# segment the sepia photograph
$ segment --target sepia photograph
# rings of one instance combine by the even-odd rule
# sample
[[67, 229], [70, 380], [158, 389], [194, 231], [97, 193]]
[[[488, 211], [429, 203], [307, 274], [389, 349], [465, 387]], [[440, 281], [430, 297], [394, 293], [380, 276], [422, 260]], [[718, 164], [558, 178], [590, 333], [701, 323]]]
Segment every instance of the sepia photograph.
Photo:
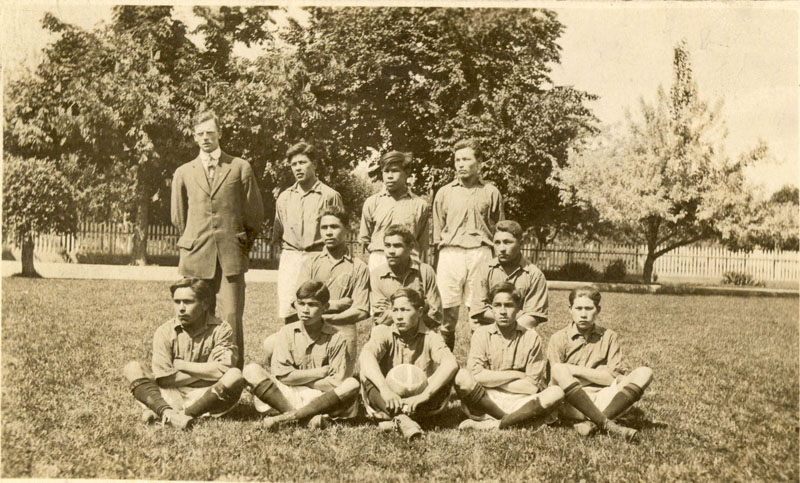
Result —
[[141, 2], [135, 6], [106, 0], [12, 0], [2, 7], [2, 213], [0, 479], [295, 481], [793, 481], [800, 479], [800, 101], [798, 4], [793, 2], [357, 2]]

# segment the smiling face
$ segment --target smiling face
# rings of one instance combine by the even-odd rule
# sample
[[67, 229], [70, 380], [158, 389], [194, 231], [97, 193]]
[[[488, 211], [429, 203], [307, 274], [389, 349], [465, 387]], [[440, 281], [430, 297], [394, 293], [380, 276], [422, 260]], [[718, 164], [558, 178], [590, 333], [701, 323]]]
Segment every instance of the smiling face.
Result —
[[205, 304], [198, 299], [193, 289], [189, 287], [182, 287], [176, 289], [173, 294], [173, 300], [175, 313], [181, 324], [184, 325], [193, 326], [206, 316], [207, 308]]
[[330, 215], [324, 215], [320, 221], [320, 233], [324, 243], [328, 249], [337, 248], [345, 243], [345, 230], [341, 221], [338, 217]]
[[307, 155], [303, 154], [296, 154], [290, 159], [289, 163], [293, 174], [297, 182], [302, 184], [304, 182], [316, 180], [315, 165]]
[[596, 306], [594, 301], [590, 298], [585, 296], [580, 296], [575, 298], [569, 310], [573, 321], [576, 325], [579, 331], [584, 332], [590, 330], [594, 327], [596, 318], [600, 311], [600, 308]]
[[455, 151], [454, 158], [455, 169], [457, 177], [463, 181], [471, 181], [477, 179], [482, 164], [477, 160], [473, 148], [466, 147]]
[[498, 292], [492, 300], [491, 309], [494, 315], [495, 322], [500, 329], [515, 327], [517, 315], [520, 309], [511, 294], [504, 292]]
[[392, 305], [391, 314], [394, 323], [401, 335], [408, 335], [417, 333], [422, 314], [420, 310], [413, 305], [407, 297], [399, 297], [393, 301]]
[[218, 127], [213, 119], [209, 119], [199, 124], [194, 127], [194, 138], [201, 150], [207, 153], [210, 153], [216, 150], [219, 146], [220, 135]]

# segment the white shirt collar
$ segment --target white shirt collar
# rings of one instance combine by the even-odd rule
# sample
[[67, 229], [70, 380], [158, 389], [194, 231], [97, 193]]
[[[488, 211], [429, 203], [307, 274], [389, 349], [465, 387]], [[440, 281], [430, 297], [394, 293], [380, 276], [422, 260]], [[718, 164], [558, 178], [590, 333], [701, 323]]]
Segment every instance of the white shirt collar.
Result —
[[201, 159], [206, 167], [213, 166], [217, 167], [221, 153], [221, 148], [217, 147], [215, 150], [210, 153], [207, 153], [201, 150]]

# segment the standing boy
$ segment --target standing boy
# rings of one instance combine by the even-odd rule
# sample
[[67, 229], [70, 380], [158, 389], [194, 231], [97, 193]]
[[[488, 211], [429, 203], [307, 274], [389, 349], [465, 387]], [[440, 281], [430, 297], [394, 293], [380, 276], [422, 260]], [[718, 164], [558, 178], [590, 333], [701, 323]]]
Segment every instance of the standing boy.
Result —
[[425, 200], [409, 190], [407, 183], [410, 154], [392, 150], [380, 157], [379, 166], [384, 186], [380, 192], [371, 196], [364, 202], [359, 233], [359, 239], [369, 253], [368, 265], [371, 270], [387, 262], [384, 252], [384, 232], [391, 225], [403, 225], [411, 231], [416, 242], [412, 255], [417, 260], [425, 261], [428, 245], [428, 228], [429, 206]]
[[342, 199], [339, 193], [320, 181], [317, 176], [318, 161], [316, 151], [313, 145], [301, 141], [288, 149], [286, 156], [296, 180], [295, 184], [281, 193], [276, 202], [276, 212], [273, 233], [273, 242], [281, 244], [281, 251], [278, 275], [278, 316], [286, 320], [292, 313], [291, 302], [297, 286], [298, 275], [304, 261], [322, 250], [323, 243], [319, 228], [320, 215], [324, 209], [334, 206], [343, 207]]
[[624, 376], [617, 333], [596, 325], [595, 320], [600, 311], [601, 294], [595, 287], [588, 286], [573, 289], [569, 296], [569, 308], [572, 319], [570, 325], [554, 333], [548, 344], [548, 358], [551, 365], [551, 380], [564, 390], [566, 403], [560, 413], [562, 419], [581, 421], [573, 426], [581, 435], [590, 435], [598, 429], [631, 440], [636, 439], [638, 435], [636, 430], [618, 425], [613, 420], [629, 409], [641, 396], [652, 380], [653, 374], [649, 367], [640, 367]]
[[497, 222], [504, 218], [502, 198], [497, 188], [480, 177], [481, 163], [485, 158], [474, 140], [460, 140], [453, 147], [455, 161], [456, 179], [439, 190], [435, 197], [433, 207], [434, 243], [438, 251], [437, 280], [444, 308], [443, 335], [451, 351], [455, 342], [455, 330], [458, 319], [460, 303], [464, 302], [469, 309], [472, 302], [471, 292], [476, 269], [481, 265], [488, 263], [492, 256], [492, 238]]
[[440, 326], [442, 319], [441, 301], [436, 282], [436, 275], [431, 266], [425, 263], [414, 260], [411, 255], [414, 245], [414, 237], [408, 229], [399, 225], [390, 225], [384, 233], [384, 245], [388, 262], [370, 271], [370, 296], [372, 316], [375, 324], [391, 325], [392, 321], [390, 310], [391, 306], [390, 299], [399, 288], [411, 288], [423, 295], [428, 309], [423, 321], [431, 328]]
[[235, 367], [237, 354], [231, 327], [212, 313], [214, 293], [208, 282], [194, 278], [185, 278], [170, 286], [176, 316], [163, 324], [155, 332], [153, 340], [152, 365], [153, 376], [148, 375], [137, 361], [130, 362], [123, 368], [123, 374], [130, 384], [134, 396], [144, 407], [143, 420], [149, 423], [158, 419], [173, 426], [188, 428], [196, 417], [209, 413], [220, 415], [228, 411], [237, 403], [244, 385], [241, 371]]
[[[438, 334], [428, 330], [423, 321], [425, 301], [415, 289], [401, 288], [393, 294], [390, 301], [393, 324], [376, 326], [360, 354], [360, 373], [362, 377], [362, 399], [365, 405], [368, 417], [380, 421], [394, 420], [409, 440], [423, 433], [414, 419], [435, 415], [444, 409], [448, 401], [454, 377], [459, 369], [455, 357]], [[427, 384], [420, 394], [403, 399], [390, 388], [385, 378], [391, 369], [402, 364], [412, 364], [420, 368], [427, 378]]]
[[469, 418], [460, 425], [458, 429], [503, 429], [522, 424], [541, 425], [554, 407], [563, 401], [563, 391], [555, 386], [547, 387], [547, 364], [541, 339], [535, 330], [525, 328], [517, 322], [522, 306], [522, 297], [511, 283], [502, 282], [492, 286], [489, 292], [490, 307], [492, 324], [477, 327], [472, 337], [466, 369], [461, 369], [456, 376], [456, 389], [462, 401], [462, 408]]
[[530, 330], [547, 321], [548, 313], [548, 298], [547, 283], [543, 272], [523, 256], [520, 249], [522, 234], [522, 227], [516, 221], [504, 220], [497, 223], [493, 239], [495, 253], [496, 257], [487, 263], [479, 266], [473, 281], [473, 303], [470, 313], [473, 330], [482, 325], [494, 323], [494, 313], [491, 309], [490, 288], [501, 282], [510, 282], [522, 298], [522, 308], [517, 317], [516, 323]]
[[283, 326], [276, 337], [270, 372], [258, 364], [248, 364], [243, 371], [245, 380], [252, 388], [253, 395], [259, 400], [255, 402], [257, 410], [264, 412], [270, 407], [281, 413], [277, 416], [266, 418], [263, 424], [268, 429], [276, 429], [282, 424], [308, 421], [310, 427], [322, 427], [332, 418], [353, 418], [357, 412], [358, 381], [352, 377], [354, 366], [354, 357], [348, 352], [346, 341], [338, 331], [322, 320], [330, 297], [327, 287], [322, 282], [314, 280], [305, 282], [297, 289], [295, 305], [300, 321]]
[[[201, 112], [194, 121], [194, 137], [201, 150], [198, 157], [176, 169], [172, 183], [171, 212], [172, 223], [182, 235], [177, 242], [180, 251], [179, 272], [183, 277], [194, 277], [210, 281], [213, 287], [221, 316], [234, 330], [234, 342], [238, 351], [236, 361], [240, 369], [244, 359], [244, 346], [242, 321], [245, 299], [245, 284], [244, 273], [248, 270], [249, 252], [261, 227], [264, 216], [262, 197], [254, 174], [248, 162], [222, 152], [219, 146], [221, 131], [217, 116], [211, 112]], [[213, 316], [215, 309], [213, 304], [210, 309]]]

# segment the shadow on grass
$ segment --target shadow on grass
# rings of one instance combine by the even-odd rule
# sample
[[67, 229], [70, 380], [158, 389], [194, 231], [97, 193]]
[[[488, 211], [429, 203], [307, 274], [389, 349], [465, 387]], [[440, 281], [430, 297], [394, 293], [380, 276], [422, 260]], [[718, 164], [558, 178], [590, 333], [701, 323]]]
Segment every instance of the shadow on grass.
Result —
[[45, 278], [37, 272], [35, 272], [31, 274], [15, 273], [13, 274], [9, 277], [16, 278], [23, 278], [38, 279]]

